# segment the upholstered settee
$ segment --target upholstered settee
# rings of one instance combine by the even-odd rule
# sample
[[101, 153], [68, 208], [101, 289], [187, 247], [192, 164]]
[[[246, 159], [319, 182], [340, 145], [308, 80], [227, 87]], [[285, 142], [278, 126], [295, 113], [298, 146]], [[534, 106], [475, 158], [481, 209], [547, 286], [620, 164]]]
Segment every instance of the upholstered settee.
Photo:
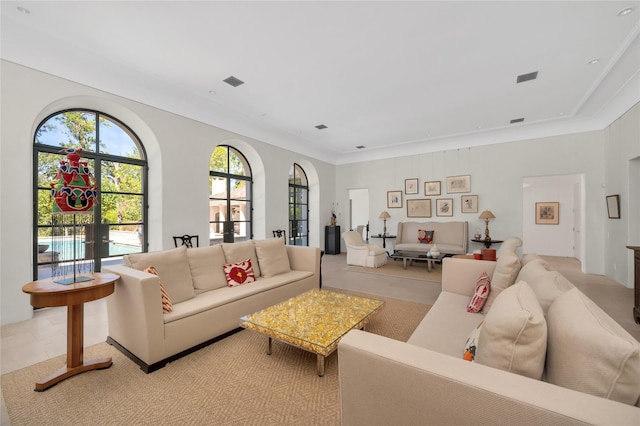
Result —
[[[107, 298], [108, 323], [109, 331], [107, 341], [115, 346], [137, 363], [148, 373], [163, 367], [167, 363], [239, 330], [240, 317], [280, 302], [319, 286], [320, 268], [320, 249], [311, 247], [285, 246], [282, 238], [232, 243], [224, 243], [210, 247], [190, 248], [183, 247], [157, 252], [131, 254], [124, 257], [125, 265], [103, 267], [103, 270], [118, 274], [120, 278], [116, 283], [114, 293]], [[244, 263], [250, 258], [256, 281], [230, 287], [223, 265]], [[162, 301], [162, 289], [167, 293], [172, 305], [172, 312], [164, 312]], [[145, 271], [151, 266], [156, 268], [158, 276]], [[234, 269], [234, 273], [242, 274]]]
[[[443, 262], [442, 293], [406, 343], [358, 330], [350, 331], [338, 344], [342, 425], [433, 424], [479, 425], [510, 424], [564, 424], [638, 425], [640, 421], [640, 344], [563, 276], [538, 258], [524, 256], [522, 268], [514, 252], [506, 252], [495, 262], [447, 257]], [[480, 276], [485, 272], [491, 280], [491, 290], [481, 312], [467, 312]]]
[[[434, 243], [442, 254], [466, 254], [468, 247], [468, 222], [464, 221], [456, 221], [442, 222], [431, 221], [427, 222], [399, 222], [397, 232], [394, 249], [396, 251], [405, 251], [428, 252]], [[420, 231], [433, 231], [433, 240], [430, 244], [425, 240], [419, 242], [419, 235]]]
[[355, 231], [347, 231], [342, 233], [342, 238], [344, 239], [347, 251], [347, 264], [352, 265], [377, 268], [386, 264], [388, 259], [388, 254], [385, 249], [380, 246], [373, 244], [366, 244], [362, 238], [362, 234]]

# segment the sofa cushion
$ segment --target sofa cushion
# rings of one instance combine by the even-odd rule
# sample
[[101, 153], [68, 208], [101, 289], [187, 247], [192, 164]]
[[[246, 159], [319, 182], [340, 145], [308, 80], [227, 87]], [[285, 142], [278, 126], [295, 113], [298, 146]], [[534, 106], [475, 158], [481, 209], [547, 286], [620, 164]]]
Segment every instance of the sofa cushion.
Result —
[[227, 282], [230, 287], [232, 287], [256, 281], [256, 276], [253, 269], [251, 259], [248, 258], [241, 262], [228, 264], [223, 267]]
[[273, 238], [273, 239], [259, 240], [254, 241], [256, 253], [260, 267], [262, 277], [270, 277], [291, 271], [289, 260], [283, 238]]
[[540, 260], [548, 265], [548, 263], [539, 255], [535, 253], [527, 253], [529, 254], [524, 254], [521, 259], [521, 265], [522, 267], [526, 265], [528, 263], [532, 261]]
[[575, 287], [564, 293], [555, 300], [549, 309], [547, 319], [549, 330], [546, 381], [567, 388], [633, 405], [637, 404], [640, 397], [640, 344], [625, 330], [592, 301]]
[[219, 244], [211, 246], [194, 248], [187, 250], [187, 255], [194, 286], [197, 293], [227, 286], [227, 283], [223, 267], [226, 263], [224, 254], [221, 246]]
[[537, 259], [529, 262], [521, 268], [516, 281], [526, 281], [536, 295], [544, 314], [547, 315], [548, 310], [554, 300], [566, 291], [574, 288], [573, 284], [568, 281], [564, 276], [557, 271], [551, 270], [547, 262], [541, 259]]
[[167, 292], [174, 304], [193, 298], [195, 294], [194, 288], [187, 255], [187, 249], [185, 245], [178, 248], [156, 252], [128, 254], [124, 258], [125, 264], [130, 267], [143, 271], [150, 266], [155, 266], [161, 278]]
[[511, 250], [507, 250], [498, 258], [491, 280], [491, 291], [483, 308], [483, 312], [487, 313], [491, 308], [492, 304], [501, 292], [514, 283], [519, 272], [520, 268], [520, 261], [516, 254]]
[[476, 313], [481, 311], [485, 303], [490, 292], [491, 287], [490, 278], [484, 271], [479, 278], [477, 282], [475, 287], [474, 294], [471, 299], [467, 308], [467, 312], [472, 312]]
[[153, 266], [149, 266], [149, 267], [145, 269], [145, 272], [155, 275], [159, 277], [160, 284], [161, 298], [161, 302], [163, 313], [171, 313], [173, 310], [173, 305], [171, 300], [159, 276], [157, 269]]
[[427, 230], [419, 229], [418, 232], [418, 242], [424, 244], [431, 244], [433, 241], [435, 231], [433, 230]]
[[242, 262], [248, 258], [252, 260], [252, 266], [257, 278], [261, 275], [261, 271], [256, 254], [255, 246], [253, 241], [249, 240], [249, 241], [233, 243], [223, 243], [221, 244], [225, 257], [227, 263], [238, 263]]
[[467, 361], [474, 361], [475, 356], [478, 345], [479, 337], [482, 325], [484, 321], [481, 321], [471, 332], [465, 343], [464, 351], [463, 355], [463, 359]]
[[545, 364], [545, 358], [547, 342], [547, 328], [543, 313], [535, 295], [526, 282], [521, 281], [501, 292], [491, 309], [487, 314], [480, 332], [479, 343], [476, 353], [475, 362], [536, 379], [541, 379]]

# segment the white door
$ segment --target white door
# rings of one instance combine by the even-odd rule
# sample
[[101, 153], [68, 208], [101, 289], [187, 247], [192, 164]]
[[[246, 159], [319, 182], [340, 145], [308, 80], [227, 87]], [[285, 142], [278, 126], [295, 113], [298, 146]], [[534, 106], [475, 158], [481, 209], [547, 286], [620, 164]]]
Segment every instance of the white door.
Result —
[[574, 237], [573, 241], [574, 257], [582, 262], [582, 187], [581, 182], [574, 183], [573, 196], [573, 233]]

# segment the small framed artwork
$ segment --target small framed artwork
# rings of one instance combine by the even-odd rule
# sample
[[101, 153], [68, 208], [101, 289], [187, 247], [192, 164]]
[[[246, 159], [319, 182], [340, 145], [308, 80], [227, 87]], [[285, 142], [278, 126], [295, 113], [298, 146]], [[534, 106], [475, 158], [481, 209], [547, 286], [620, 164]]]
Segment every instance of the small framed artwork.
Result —
[[535, 207], [535, 224], [546, 224], [555, 225], [559, 224], [559, 202], [536, 202]]
[[471, 192], [471, 184], [470, 175], [462, 175], [460, 176], [455, 176], [447, 177], [446, 179], [447, 193], [464, 193]]
[[387, 191], [387, 208], [402, 208], [403, 203], [402, 202], [402, 191], [400, 190], [396, 190], [392, 191]]
[[445, 217], [449, 216], [453, 216], [453, 198], [445, 198], [443, 199], [436, 199], [436, 216], [441, 216]]
[[405, 179], [405, 193], [408, 194], [418, 194], [418, 178], [414, 178], [410, 179]]
[[429, 181], [424, 183], [424, 195], [427, 196], [436, 196], [441, 194], [441, 182], [439, 181]]
[[432, 216], [431, 209], [431, 199], [407, 199], [407, 217], [421, 217], [428, 218]]
[[614, 195], [606, 196], [606, 201], [608, 214], [608, 218], [615, 219], [620, 219], [620, 200], [618, 194]]
[[461, 197], [461, 213], [478, 213], [478, 195], [466, 195]]

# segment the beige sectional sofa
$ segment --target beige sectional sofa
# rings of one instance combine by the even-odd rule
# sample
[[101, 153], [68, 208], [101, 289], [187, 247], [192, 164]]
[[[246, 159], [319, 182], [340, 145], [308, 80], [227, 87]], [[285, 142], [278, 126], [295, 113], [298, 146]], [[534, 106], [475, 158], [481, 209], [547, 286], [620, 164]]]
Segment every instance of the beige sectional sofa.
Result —
[[[224, 243], [210, 247], [190, 248], [183, 247], [157, 252], [133, 254], [124, 257], [125, 265], [106, 267], [102, 269], [120, 275], [113, 294], [107, 298], [109, 334], [107, 341], [117, 347], [149, 373], [176, 359], [238, 330], [240, 317], [280, 302], [319, 286], [320, 272], [320, 249], [311, 247], [285, 246], [283, 238], [232, 243]], [[229, 287], [223, 268], [225, 264], [241, 262], [250, 258], [256, 277], [255, 282]], [[173, 312], [164, 312], [162, 307], [161, 282], [173, 305]], [[158, 276], [144, 271], [151, 265], [157, 269]]]
[[468, 247], [468, 222], [464, 221], [454, 221], [442, 222], [430, 221], [428, 222], [399, 222], [397, 232], [394, 248], [395, 251], [407, 250], [406, 251], [428, 252], [433, 244], [420, 243], [418, 239], [419, 230], [430, 230], [434, 231], [433, 243], [435, 244], [442, 254], [466, 254]]
[[[513, 251], [507, 251], [495, 262], [448, 257], [443, 263], [442, 293], [406, 343], [358, 330], [350, 331], [338, 344], [342, 425], [435, 424], [554, 424], [640, 425], [640, 344], [563, 276], [538, 257], [529, 255], [520, 260]], [[466, 312], [478, 279], [484, 271], [491, 279], [492, 289], [482, 311], [478, 313]], [[476, 341], [475, 358], [472, 362], [462, 359], [468, 339]]]

